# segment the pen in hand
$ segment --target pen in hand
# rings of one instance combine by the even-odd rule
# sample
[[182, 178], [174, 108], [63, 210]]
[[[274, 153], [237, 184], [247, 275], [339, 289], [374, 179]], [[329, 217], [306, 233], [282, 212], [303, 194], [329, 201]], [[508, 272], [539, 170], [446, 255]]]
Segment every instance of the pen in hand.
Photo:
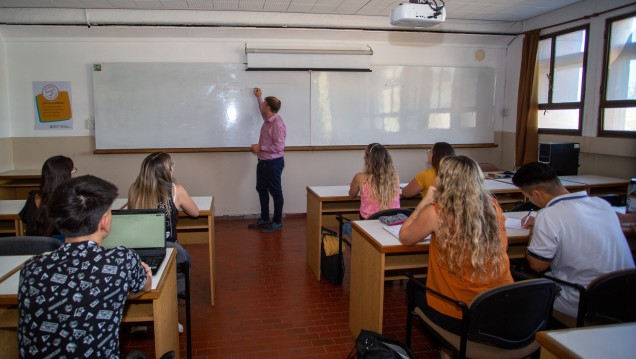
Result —
[[522, 222], [522, 226], [524, 226], [524, 228], [526, 224], [531, 216], [531, 215], [533, 211], [533, 209], [531, 209], [527, 212], [529, 213], [525, 216], [523, 221]]

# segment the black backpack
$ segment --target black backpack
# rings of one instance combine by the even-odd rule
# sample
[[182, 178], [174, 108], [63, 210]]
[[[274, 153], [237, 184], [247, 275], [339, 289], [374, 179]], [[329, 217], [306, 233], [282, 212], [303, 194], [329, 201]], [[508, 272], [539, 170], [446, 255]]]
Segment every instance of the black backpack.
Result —
[[400, 342], [382, 335], [375, 332], [369, 331], [362, 329], [356, 341], [356, 346], [349, 355], [347, 359], [416, 359], [416, 357], [410, 350], [410, 349]]

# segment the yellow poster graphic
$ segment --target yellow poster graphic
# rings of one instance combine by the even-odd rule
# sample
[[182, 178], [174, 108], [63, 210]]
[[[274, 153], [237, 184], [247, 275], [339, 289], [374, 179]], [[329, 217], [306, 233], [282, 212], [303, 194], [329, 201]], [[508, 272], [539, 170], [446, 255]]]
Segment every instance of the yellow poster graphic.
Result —
[[56, 82], [34, 82], [34, 90], [36, 110], [36, 129], [72, 129], [72, 114], [70, 88], [70, 82], [58, 81]]

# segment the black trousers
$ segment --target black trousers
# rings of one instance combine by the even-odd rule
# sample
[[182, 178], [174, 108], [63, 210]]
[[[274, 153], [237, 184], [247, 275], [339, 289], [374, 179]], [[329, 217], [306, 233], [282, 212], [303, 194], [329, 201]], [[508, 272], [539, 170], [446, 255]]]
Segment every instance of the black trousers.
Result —
[[265, 221], [269, 221], [269, 196], [272, 196], [274, 204], [274, 215], [272, 221], [278, 223], [282, 223], [282, 213], [284, 201], [281, 180], [284, 167], [284, 158], [280, 157], [272, 160], [259, 160], [257, 166], [257, 180], [256, 187], [259, 197], [261, 209], [261, 219]]

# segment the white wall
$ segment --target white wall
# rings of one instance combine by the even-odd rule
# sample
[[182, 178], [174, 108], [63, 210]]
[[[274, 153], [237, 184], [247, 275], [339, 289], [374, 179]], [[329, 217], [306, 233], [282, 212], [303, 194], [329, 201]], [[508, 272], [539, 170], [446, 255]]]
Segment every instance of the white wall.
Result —
[[[433, 34], [348, 30], [315, 30], [196, 28], [110, 28], [2, 26], [0, 30], [5, 43], [9, 93], [7, 102], [11, 103], [9, 115], [15, 169], [38, 168], [47, 157], [59, 153], [71, 156], [76, 162], [80, 174], [91, 173], [113, 181], [124, 196], [138, 169], [144, 154], [114, 155], [93, 155], [94, 137], [90, 130], [85, 128], [85, 120], [91, 119], [93, 110], [91, 71], [93, 63], [108, 62], [218, 62], [243, 63], [245, 43], [262, 43], [368, 44], [374, 49], [372, 64], [381, 65], [404, 65], [490, 67], [496, 69], [495, 129], [503, 129], [502, 111], [504, 99], [506, 48], [512, 36], [488, 35]], [[236, 153], [201, 153], [175, 154], [177, 179], [194, 195], [216, 195], [217, 215], [253, 214], [258, 212], [258, 201], [255, 191], [255, 159], [249, 152]], [[306, 211], [306, 186], [348, 184], [351, 178], [362, 166], [362, 151], [287, 152], [283, 180], [286, 213], [302, 213]], [[49, 130], [35, 132], [32, 81], [71, 81], [74, 129], [69, 131]], [[408, 182], [416, 172], [426, 167], [424, 150], [394, 150], [392, 153], [403, 182]], [[464, 150], [480, 161], [498, 163], [502, 148]], [[485, 51], [485, 58], [480, 62], [474, 55], [479, 49]]]

